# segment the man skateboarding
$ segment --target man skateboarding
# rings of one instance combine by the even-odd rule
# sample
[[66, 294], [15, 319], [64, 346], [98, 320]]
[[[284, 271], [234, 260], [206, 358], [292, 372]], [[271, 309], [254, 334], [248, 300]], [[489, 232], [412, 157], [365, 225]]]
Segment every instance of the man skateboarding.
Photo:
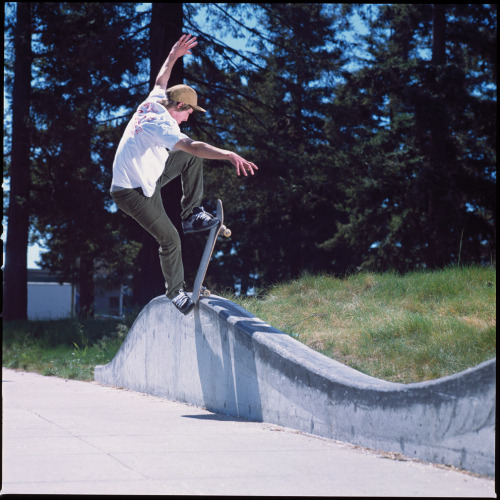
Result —
[[166, 213], [161, 198], [161, 188], [176, 177], [181, 176], [183, 193], [181, 204], [182, 225], [184, 233], [207, 231], [220, 222], [201, 207], [203, 192], [203, 158], [227, 160], [236, 168], [237, 175], [254, 175], [257, 166], [233, 152], [191, 139], [180, 131], [179, 125], [187, 120], [194, 110], [205, 112], [198, 104], [196, 91], [187, 85], [177, 85], [167, 89], [168, 82], [173, 66], [177, 60], [187, 54], [191, 54], [190, 50], [197, 45], [196, 37], [184, 34], [174, 45], [159, 72], [153, 89], [147, 98], [138, 108], [128, 124], [117, 149], [113, 165], [111, 196], [119, 208], [134, 219], [156, 239], [159, 244], [160, 263], [166, 286], [166, 295], [180, 312], [187, 315], [195, 305], [184, 291], [184, 273], [179, 235]]

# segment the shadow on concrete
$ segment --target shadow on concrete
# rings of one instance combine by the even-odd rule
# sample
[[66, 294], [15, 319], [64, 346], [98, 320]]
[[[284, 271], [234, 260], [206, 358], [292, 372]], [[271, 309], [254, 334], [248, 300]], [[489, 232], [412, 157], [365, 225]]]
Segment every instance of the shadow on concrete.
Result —
[[200, 420], [213, 421], [222, 421], [235, 422], [248, 421], [245, 419], [228, 415], [221, 414], [215, 413], [204, 415], [182, 415], [183, 418], [188, 418]]
[[[251, 336], [242, 334], [229, 327], [227, 320], [235, 312], [219, 301], [212, 299], [210, 303], [218, 303], [221, 308], [218, 314], [210, 308], [206, 308], [201, 305], [194, 312], [194, 316], [197, 362], [204, 403], [207, 410], [258, 421], [262, 420], [262, 412], [258, 379], [256, 370], [255, 357]], [[212, 328], [214, 324], [218, 325], [217, 329]]]

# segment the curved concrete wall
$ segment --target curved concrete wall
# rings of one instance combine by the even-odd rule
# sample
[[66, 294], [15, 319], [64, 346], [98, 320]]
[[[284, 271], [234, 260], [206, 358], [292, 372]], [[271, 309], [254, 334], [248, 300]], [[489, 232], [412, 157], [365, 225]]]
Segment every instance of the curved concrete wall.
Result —
[[494, 446], [496, 378], [496, 359], [481, 364], [458, 374], [428, 382], [411, 384], [392, 383], [371, 377], [315, 352], [289, 336], [265, 323], [230, 301], [214, 296], [202, 300], [189, 316], [182, 316], [164, 296], [151, 301], [139, 315], [119, 351], [109, 364], [95, 367], [95, 380], [104, 384], [121, 387], [199, 406], [216, 412], [258, 421], [263, 421], [338, 440], [371, 448], [394, 452], [440, 464], [447, 464], [486, 475], [494, 475]]

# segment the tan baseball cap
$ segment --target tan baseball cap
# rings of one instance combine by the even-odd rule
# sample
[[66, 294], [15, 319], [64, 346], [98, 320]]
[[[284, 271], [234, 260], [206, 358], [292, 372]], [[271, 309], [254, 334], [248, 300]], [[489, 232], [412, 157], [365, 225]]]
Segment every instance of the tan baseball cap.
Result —
[[207, 111], [197, 105], [197, 95], [196, 91], [192, 88], [188, 86], [183, 84], [179, 84], [174, 86], [167, 89], [167, 93], [170, 99], [177, 102], [181, 102], [190, 105], [194, 109], [203, 112]]

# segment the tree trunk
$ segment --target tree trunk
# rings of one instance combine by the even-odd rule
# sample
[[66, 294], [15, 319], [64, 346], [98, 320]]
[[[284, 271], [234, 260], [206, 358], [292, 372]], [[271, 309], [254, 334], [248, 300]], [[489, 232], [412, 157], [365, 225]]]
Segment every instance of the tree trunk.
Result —
[[[447, 123], [446, 108], [442, 99], [438, 98], [434, 103], [433, 112], [433, 118], [431, 123], [430, 160], [430, 186], [428, 198], [428, 227], [432, 229], [432, 233], [428, 235], [428, 251], [426, 262], [429, 267], [441, 264], [437, 254], [439, 230], [433, 222], [435, 218], [436, 205], [439, 199], [439, 193], [443, 186], [437, 185], [440, 173], [446, 169], [446, 151]], [[446, 62], [445, 41], [446, 37], [445, 4], [433, 4], [433, 30], [432, 61], [435, 76], [434, 89], [434, 95], [442, 96], [441, 84], [439, 80], [440, 70]]]
[[[150, 39], [150, 91], [153, 88], [157, 74], [175, 42], [182, 36], [183, 18], [183, 3], [152, 3], [152, 9]], [[144, 233], [142, 243], [142, 248], [139, 254], [137, 270], [134, 279], [134, 302], [142, 307], [159, 294], [165, 293], [165, 285], [159, 262], [158, 244], [149, 234]], [[183, 243], [183, 237], [180, 214], [182, 191], [180, 177], [174, 180], [162, 189], [162, 197], [166, 212], [176, 227]], [[169, 87], [183, 82], [183, 67], [182, 58], [175, 63], [168, 83]]]
[[[152, 10], [150, 40], [150, 91], [153, 88], [157, 74], [173, 46], [182, 35], [183, 23], [183, 3], [152, 3]], [[170, 87], [174, 85], [182, 83], [184, 74], [183, 70], [182, 57], [175, 64], [172, 70], [168, 86]]]
[[18, 2], [17, 7], [17, 14], [14, 43], [15, 51], [14, 76], [12, 100], [12, 149], [10, 171], [10, 187], [5, 269], [4, 276], [4, 305], [3, 316], [5, 320], [12, 320], [27, 319], [27, 255], [29, 228], [30, 163], [29, 118], [31, 74], [31, 2]]
[[95, 309], [94, 303], [95, 303], [94, 269], [94, 262], [92, 257], [88, 257], [82, 256], [80, 259], [79, 279], [80, 289], [80, 300], [79, 317], [83, 319], [94, 317]]
[[432, 58], [433, 65], [440, 65], [445, 64], [446, 60], [445, 43], [446, 28], [445, 17], [445, 4], [433, 4], [433, 35]]

